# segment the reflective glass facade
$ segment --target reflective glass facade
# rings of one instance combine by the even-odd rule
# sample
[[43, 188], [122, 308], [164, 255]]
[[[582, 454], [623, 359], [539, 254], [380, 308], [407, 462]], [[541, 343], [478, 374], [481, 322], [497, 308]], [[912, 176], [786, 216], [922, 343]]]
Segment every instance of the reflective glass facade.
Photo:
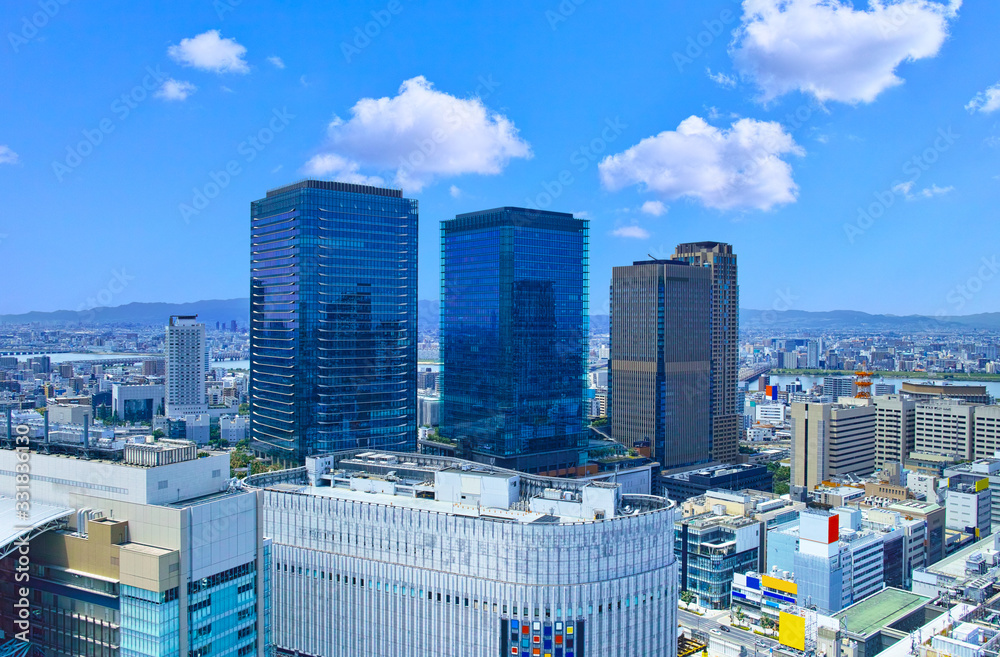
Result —
[[254, 447], [284, 460], [301, 462], [306, 455], [362, 447], [411, 451], [416, 445], [417, 201], [403, 198], [400, 191], [352, 184], [309, 180], [267, 192], [267, 196], [251, 204], [251, 235], [250, 426]]
[[189, 653], [190, 657], [223, 656], [242, 656], [255, 654], [257, 646], [258, 627], [257, 622], [257, 583], [256, 564], [251, 562], [201, 580], [188, 584], [188, 609]]
[[584, 400], [588, 326], [588, 222], [566, 214], [507, 207], [462, 215], [442, 223], [441, 353], [443, 361], [441, 434], [460, 442], [468, 458], [528, 472], [545, 472], [577, 466], [586, 441]]
[[120, 594], [121, 618], [121, 657], [177, 657], [180, 651], [179, 640], [179, 603], [177, 587], [161, 592], [150, 591], [132, 586], [122, 584]]

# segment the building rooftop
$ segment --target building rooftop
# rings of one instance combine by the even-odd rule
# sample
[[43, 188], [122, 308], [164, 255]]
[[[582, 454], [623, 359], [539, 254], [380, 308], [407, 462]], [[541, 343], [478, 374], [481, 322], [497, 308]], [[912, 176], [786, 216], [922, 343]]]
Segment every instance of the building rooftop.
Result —
[[376, 195], [402, 199], [402, 190], [384, 188], [365, 185], [332, 181], [323, 181], [307, 179], [266, 191], [266, 198], [292, 191], [302, 189], [314, 189], [330, 191]]
[[833, 615], [837, 620], [845, 622], [847, 631], [853, 634], [864, 636], [870, 635], [895, 622], [930, 602], [930, 598], [895, 588], [887, 588]]
[[621, 484], [535, 476], [449, 457], [420, 454], [354, 450], [307, 458], [306, 467], [248, 477], [244, 484], [249, 487], [435, 512], [519, 523], [570, 523], [595, 521], [664, 510], [672, 507], [672, 503], [661, 497], [621, 494]]
[[966, 560], [975, 553], [981, 553], [986, 550], [995, 549], [1000, 538], [1000, 534], [991, 535], [960, 550], [925, 568], [929, 572], [957, 578], [966, 578]]

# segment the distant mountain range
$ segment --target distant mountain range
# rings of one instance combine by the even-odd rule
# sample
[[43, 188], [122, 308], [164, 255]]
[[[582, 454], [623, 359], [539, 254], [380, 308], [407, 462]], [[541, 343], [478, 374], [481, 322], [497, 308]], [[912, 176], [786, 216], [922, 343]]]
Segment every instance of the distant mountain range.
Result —
[[[741, 330], [753, 330], [778, 329], [782, 332], [804, 330], [846, 330], [859, 329], [910, 332], [945, 330], [1000, 330], [1000, 312], [958, 316], [934, 317], [915, 315], [904, 316], [876, 314], [845, 310], [818, 312], [792, 310], [779, 312], [748, 309], [740, 309]], [[224, 299], [184, 303], [133, 303], [112, 307], [102, 307], [81, 311], [32, 312], [20, 314], [0, 315], [0, 323], [95, 324], [165, 324], [170, 315], [196, 314], [208, 325], [214, 325], [216, 321], [227, 323], [234, 319], [243, 327], [249, 322], [249, 298]], [[418, 324], [420, 332], [437, 330], [440, 318], [440, 305], [438, 300], [418, 300]], [[609, 315], [596, 314], [590, 316], [590, 328], [592, 333], [608, 333]]]
[[857, 311], [842, 310], [818, 312], [791, 310], [781, 312], [740, 309], [740, 327], [744, 330], [761, 330], [771, 327], [784, 330], [861, 329], [911, 332], [972, 329], [991, 330], [1000, 330], [1000, 312], [958, 316], [939, 316], [871, 314]]
[[88, 310], [76, 311], [64, 310], [48, 312], [35, 311], [21, 314], [0, 315], [0, 324], [11, 323], [78, 324], [154, 324], [165, 325], [171, 315], [198, 315], [200, 320], [212, 326], [218, 321], [226, 324], [235, 319], [240, 327], [247, 327], [249, 320], [249, 298], [237, 298], [224, 300], [208, 300], [185, 303], [146, 303], [138, 302], [112, 307], [98, 307]]

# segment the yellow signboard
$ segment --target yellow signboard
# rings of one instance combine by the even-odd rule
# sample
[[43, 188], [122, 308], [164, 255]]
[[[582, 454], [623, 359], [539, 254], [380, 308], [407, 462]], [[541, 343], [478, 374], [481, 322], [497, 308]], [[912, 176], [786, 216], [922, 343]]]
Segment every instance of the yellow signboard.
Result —
[[779, 644], [787, 646], [801, 651], [805, 651], [805, 618], [782, 611], [779, 614]]
[[762, 585], [765, 587], [793, 595], [797, 595], [797, 583], [791, 582], [762, 574], [761, 581]]
[[977, 481], [975, 485], [975, 491], [980, 492], [987, 489], [989, 486], [989, 478], [984, 478]]

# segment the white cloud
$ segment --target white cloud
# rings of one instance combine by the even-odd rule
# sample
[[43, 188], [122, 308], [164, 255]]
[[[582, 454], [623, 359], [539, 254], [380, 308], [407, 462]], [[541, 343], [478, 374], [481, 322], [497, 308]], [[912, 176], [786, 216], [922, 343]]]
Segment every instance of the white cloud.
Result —
[[636, 225], [618, 227], [611, 232], [612, 235], [618, 237], [638, 239], [647, 239], [650, 237], [650, 233], [641, 227]]
[[269, 56], [266, 60], [276, 68], [281, 69], [285, 69], [285, 64], [281, 58], [277, 56]]
[[342, 182], [378, 186], [384, 186], [385, 182], [380, 176], [366, 176], [359, 173], [360, 165], [341, 156], [334, 154], [319, 154], [310, 159], [304, 166], [304, 171], [307, 175], [329, 177]]
[[734, 87], [738, 80], [734, 77], [721, 72], [716, 73], [712, 73], [711, 69], [707, 67], [706, 71], [709, 78], [714, 82], [722, 86], [730, 88]]
[[210, 30], [191, 38], [182, 39], [179, 45], [173, 45], [168, 48], [168, 55], [182, 65], [219, 73], [231, 72], [240, 73], [249, 73], [249, 67], [243, 58], [246, 53], [247, 49], [230, 38], [221, 38], [219, 30]]
[[965, 107], [969, 112], [992, 113], [1000, 108], [1000, 83], [998, 83], [977, 94]]
[[929, 0], [870, 1], [867, 10], [855, 10], [849, 0], [744, 0], [742, 22], [730, 51], [735, 65], [741, 74], [756, 81], [762, 91], [762, 100], [767, 101], [797, 89], [822, 101], [832, 100], [848, 103], [871, 102], [883, 91], [904, 81], [896, 75], [896, 68], [902, 63], [936, 56], [948, 34], [949, 20], [955, 18], [963, 0], [950, 0], [946, 3]]
[[182, 101], [188, 98], [198, 88], [193, 84], [186, 81], [181, 81], [171, 78], [166, 80], [158, 90], [154, 94], [155, 97], [170, 101]]
[[19, 155], [15, 152], [7, 145], [0, 145], [0, 164], [17, 164], [20, 162]]
[[922, 199], [927, 199], [947, 194], [955, 190], [953, 186], [941, 187], [935, 184], [913, 193], [914, 181], [907, 181], [907, 182], [895, 184], [891, 190], [903, 196], [906, 201], [910, 201]]
[[462, 192], [461, 189], [454, 185], [450, 185], [449, 192], [452, 198], [459, 198]]
[[479, 98], [462, 99], [436, 90], [424, 77], [418, 76], [402, 83], [397, 97], [362, 98], [351, 109], [351, 118], [346, 121], [336, 117], [329, 126], [329, 142], [325, 150], [348, 166], [348, 171], [357, 171], [362, 167], [393, 173], [393, 183], [408, 192], [418, 192], [437, 178], [472, 173], [487, 175], [500, 174], [512, 158], [531, 158], [530, 144], [519, 137], [517, 129], [508, 118], [487, 108]]
[[578, 219], [589, 220], [592, 218], [588, 211], [576, 211], [571, 213]]
[[778, 123], [743, 118], [733, 123], [729, 129], [720, 129], [708, 124], [701, 117], [693, 116], [680, 123], [676, 131], [666, 131], [645, 139], [622, 153], [606, 157], [598, 166], [603, 187], [613, 191], [632, 185], [639, 185], [667, 200], [686, 198], [694, 199], [707, 207], [720, 209], [749, 208], [767, 210], [777, 205], [791, 203], [796, 200], [797, 186], [793, 180], [791, 166], [780, 157], [785, 154], [803, 155], [804, 151]]
[[666, 206], [660, 201], [645, 201], [641, 207], [641, 211], [644, 213], [655, 216], [662, 216], [667, 210]]

